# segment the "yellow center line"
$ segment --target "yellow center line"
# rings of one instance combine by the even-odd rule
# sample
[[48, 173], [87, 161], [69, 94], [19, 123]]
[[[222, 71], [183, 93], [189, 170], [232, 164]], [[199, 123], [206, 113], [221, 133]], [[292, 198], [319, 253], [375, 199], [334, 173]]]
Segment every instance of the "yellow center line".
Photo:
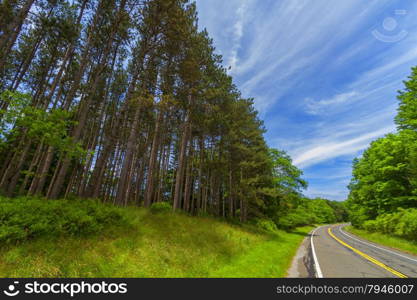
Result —
[[384, 269], [401, 278], [407, 278], [407, 276], [389, 267], [383, 263], [374, 258], [370, 256], [351, 246], [335, 236], [332, 232], [331, 228], [329, 226], [328, 231], [329, 235], [338, 242], [344, 246], [350, 249], [362, 257], [366, 259]]

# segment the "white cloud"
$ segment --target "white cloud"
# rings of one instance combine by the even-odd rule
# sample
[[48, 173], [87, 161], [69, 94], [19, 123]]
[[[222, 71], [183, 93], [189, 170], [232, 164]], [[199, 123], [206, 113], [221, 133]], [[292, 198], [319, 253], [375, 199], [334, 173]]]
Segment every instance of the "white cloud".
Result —
[[294, 157], [294, 164], [300, 167], [307, 167], [333, 158], [338, 157], [345, 155], [349, 155], [357, 153], [362, 150], [368, 147], [370, 142], [375, 139], [395, 130], [395, 126], [393, 125], [376, 131], [364, 134], [358, 137], [347, 140], [331, 142], [321, 144], [321, 142], [317, 142], [304, 152], [301, 153]]
[[228, 56], [228, 60], [227, 65], [230, 66], [232, 73], [235, 69], [239, 61], [238, 52], [241, 46], [241, 40], [243, 36], [246, 17], [248, 5], [248, 0], [244, 0], [238, 8], [237, 7], [236, 16], [237, 20], [235, 22], [233, 26], [233, 31], [232, 36], [233, 44], [231, 48], [230, 53]]
[[[252, 23], [251, 42], [245, 45], [246, 52], [236, 67], [235, 74], [246, 77], [245, 74], [250, 74], [241, 86], [244, 93], [250, 95], [260, 86], [265, 86], [266, 82], [272, 85], [277, 84], [283, 91], [288, 89], [301, 78], [296, 78], [297, 74], [313, 66], [318, 62], [324, 60], [328, 57], [327, 53], [337, 46], [338, 42], [348, 37], [362, 24], [365, 19], [357, 16], [369, 12], [368, 6], [358, 1], [344, 1], [336, 5], [329, 5], [328, 1], [300, 1], [292, 0], [275, 2], [267, 13]], [[273, 104], [277, 97], [267, 99], [271, 103], [259, 105], [265, 107]], [[339, 24], [341, 19], [348, 20], [343, 27], [334, 25]], [[288, 83], [288, 79], [293, 84], [283, 84], [283, 82]], [[333, 64], [329, 60], [327, 64]]]
[[404, 68], [408, 73], [410, 66], [414, 65], [417, 58], [417, 48], [413, 47], [413, 48], [405, 52], [404, 51], [400, 54], [395, 54], [391, 56], [384, 55], [385, 60], [381, 62], [378, 66], [368, 71], [361, 75], [359, 79], [358, 79], [350, 85], [355, 88], [371, 89], [377, 87], [383, 86], [386, 84], [380, 84], [388, 80], [388, 83], [392, 83], [393, 80], [398, 81], [404, 80]]
[[315, 176], [310, 170], [324, 170], [317, 176], [333, 184], [314, 183], [308, 190], [309, 195], [328, 195], [341, 200], [346, 193], [346, 185], [351, 172], [350, 163], [336, 172], [328, 169], [333, 161], [349, 160], [367, 147], [371, 141], [395, 129], [393, 121], [397, 104], [395, 93], [417, 59], [417, 35], [411, 33], [417, 25], [415, 14], [417, 3], [398, 3], [398, 9], [407, 9], [409, 13], [406, 17], [398, 19], [399, 25], [410, 32], [406, 39], [396, 44], [385, 44], [372, 37], [372, 29], [380, 28], [385, 17], [391, 13], [392, 0], [375, 0], [371, 1], [353, 0], [339, 1], [336, 6], [332, 0], [213, 0], [207, 1], [197, 0], [200, 16], [225, 59], [225, 64], [232, 67], [231, 73], [244, 97], [255, 97], [255, 105], [265, 120], [268, 143], [272, 146], [287, 150], [298, 166], [306, 169], [309, 176]]
[[349, 92], [338, 94], [333, 97], [329, 99], [325, 99], [317, 101], [312, 100], [314, 99], [308, 98], [305, 100], [306, 110], [309, 114], [317, 115], [325, 112], [332, 106], [339, 106], [345, 104], [346, 102], [354, 100], [358, 94], [356, 91], [351, 91], [353, 92]]

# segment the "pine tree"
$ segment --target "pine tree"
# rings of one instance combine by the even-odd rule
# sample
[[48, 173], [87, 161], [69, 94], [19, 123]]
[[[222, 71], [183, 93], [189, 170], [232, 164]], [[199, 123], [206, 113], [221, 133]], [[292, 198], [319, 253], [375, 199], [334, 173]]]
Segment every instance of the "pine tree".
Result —
[[[142, 205], [148, 207], [159, 201], [171, 202], [174, 210], [182, 210], [192, 214], [206, 213], [226, 218], [238, 218], [242, 221], [273, 214], [277, 211], [276, 203], [280, 203], [286, 192], [296, 194], [302, 183], [291, 163], [283, 153], [280, 157], [283, 161], [272, 158], [263, 136], [265, 129], [254, 108], [253, 99], [244, 99], [222, 64], [222, 58], [218, 55], [206, 30], [199, 31], [196, 5], [187, 0], [113, 0], [109, 1], [87, 0], [21, 1], [3, 1], [0, 7], [0, 69], [2, 73], [0, 89], [0, 139], [0, 189], [9, 195], [40, 195], [52, 198], [75, 196], [99, 198], [103, 201], [119, 205]], [[274, 161], [293, 176], [293, 180], [278, 182]]]

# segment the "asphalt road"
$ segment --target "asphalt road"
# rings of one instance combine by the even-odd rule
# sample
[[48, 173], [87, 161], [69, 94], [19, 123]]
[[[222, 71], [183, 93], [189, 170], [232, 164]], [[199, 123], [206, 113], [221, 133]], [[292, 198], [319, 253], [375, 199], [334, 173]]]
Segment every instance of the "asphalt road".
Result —
[[318, 227], [311, 235], [310, 241], [312, 261], [314, 266], [315, 277], [334, 278], [380, 278], [417, 277], [417, 257], [409, 254], [367, 241], [351, 234], [343, 230], [344, 224]]

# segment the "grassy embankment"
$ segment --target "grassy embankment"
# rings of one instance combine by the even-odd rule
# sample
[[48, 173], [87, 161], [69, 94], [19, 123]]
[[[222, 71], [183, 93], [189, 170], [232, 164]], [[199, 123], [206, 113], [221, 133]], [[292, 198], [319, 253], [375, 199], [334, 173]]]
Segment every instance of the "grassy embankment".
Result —
[[[190, 217], [183, 214], [175, 214], [168, 212], [154, 212], [139, 208], [112, 208], [110, 213], [101, 209], [102, 204], [94, 204], [89, 208], [88, 213], [98, 215], [92, 218], [84, 214], [82, 204], [77, 204], [79, 210], [67, 209], [71, 201], [54, 202], [46, 200], [24, 200], [22, 205], [16, 205], [20, 200], [0, 198], [0, 277], [284, 277], [291, 260], [303, 238], [312, 228], [303, 227], [291, 232], [279, 231], [271, 234], [249, 226], [232, 225], [222, 221], [207, 217]], [[117, 225], [100, 226], [99, 223], [117, 219], [112, 215], [114, 211], [123, 216], [123, 222], [117, 221]], [[57, 217], [67, 220], [56, 225], [59, 230], [52, 229]], [[41, 215], [48, 215], [33, 227], [30, 222], [38, 222]], [[49, 203], [45, 209], [42, 201]]]
[[417, 255], [417, 243], [412, 241], [397, 237], [377, 232], [370, 232], [363, 230], [355, 228], [352, 226], [348, 226], [344, 228], [346, 231], [356, 235], [370, 241], [389, 247], [410, 253], [411, 254]]

